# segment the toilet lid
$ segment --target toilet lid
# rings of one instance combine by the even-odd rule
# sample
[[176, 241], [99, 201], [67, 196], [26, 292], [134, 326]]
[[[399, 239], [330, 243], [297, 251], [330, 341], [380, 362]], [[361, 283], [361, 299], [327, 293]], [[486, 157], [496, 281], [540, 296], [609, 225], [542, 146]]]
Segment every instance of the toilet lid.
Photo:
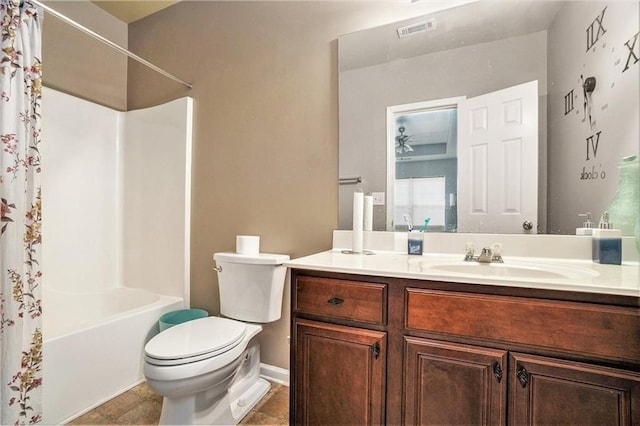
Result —
[[169, 365], [182, 364], [208, 358], [227, 351], [239, 344], [246, 332], [246, 324], [235, 320], [216, 317], [206, 317], [177, 325], [166, 330], [153, 337], [145, 346], [145, 352], [148, 359], [157, 360], [156, 364]]

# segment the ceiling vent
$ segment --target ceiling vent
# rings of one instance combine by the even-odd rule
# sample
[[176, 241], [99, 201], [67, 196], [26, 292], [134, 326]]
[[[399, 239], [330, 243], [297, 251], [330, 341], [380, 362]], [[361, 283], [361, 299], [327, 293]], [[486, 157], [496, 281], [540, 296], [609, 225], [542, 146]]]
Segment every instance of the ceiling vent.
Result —
[[427, 21], [417, 23], [403, 27], [397, 28], [398, 38], [404, 38], [421, 32], [430, 31], [435, 29], [435, 18]]

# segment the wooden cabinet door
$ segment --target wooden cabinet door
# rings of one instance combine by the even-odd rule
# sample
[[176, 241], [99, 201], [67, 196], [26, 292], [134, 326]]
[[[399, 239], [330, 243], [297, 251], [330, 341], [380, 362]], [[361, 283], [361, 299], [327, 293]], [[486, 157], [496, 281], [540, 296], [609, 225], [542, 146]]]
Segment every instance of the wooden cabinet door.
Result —
[[514, 353], [510, 355], [509, 387], [510, 391], [509, 422], [514, 425], [636, 425], [640, 424], [640, 374], [633, 372], [549, 358]]
[[304, 320], [295, 320], [295, 388], [293, 418], [295, 424], [338, 425], [343, 424], [356, 425], [384, 424], [385, 377], [386, 371], [386, 333], [382, 332]]
[[404, 424], [437, 425], [502, 425], [506, 424], [506, 387], [507, 351], [409, 337], [405, 337], [405, 375]]

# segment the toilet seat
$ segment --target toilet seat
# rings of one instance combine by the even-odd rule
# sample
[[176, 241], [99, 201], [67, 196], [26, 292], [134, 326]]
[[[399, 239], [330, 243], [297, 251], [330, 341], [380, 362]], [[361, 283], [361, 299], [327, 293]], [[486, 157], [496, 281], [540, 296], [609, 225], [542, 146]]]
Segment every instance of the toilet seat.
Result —
[[147, 363], [159, 366], [178, 366], [208, 359], [230, 351], [242, 342], [247, 331], [247, 324], [234, 320], [217, 317], [206, 317], [177, 325], [168, 329], [152, 338], [145, 346], [145, 359]]

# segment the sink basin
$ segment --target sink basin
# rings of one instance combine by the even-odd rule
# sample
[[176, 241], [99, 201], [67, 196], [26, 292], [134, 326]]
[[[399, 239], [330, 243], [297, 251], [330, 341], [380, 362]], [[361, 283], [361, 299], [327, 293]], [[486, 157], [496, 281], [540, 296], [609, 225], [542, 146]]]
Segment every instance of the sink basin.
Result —
[[487, 277], [494, 277], [530, 279], [571, 279], [590, 278], [599, 275], [596, 271], [585, 268], [565, 266], [550, 264], [522, 262], [496, 263], [484, 263], [459, 261], [455, 262], [435, 264], [427, 262], [422, 262], [422, 268], [440, 272]]

